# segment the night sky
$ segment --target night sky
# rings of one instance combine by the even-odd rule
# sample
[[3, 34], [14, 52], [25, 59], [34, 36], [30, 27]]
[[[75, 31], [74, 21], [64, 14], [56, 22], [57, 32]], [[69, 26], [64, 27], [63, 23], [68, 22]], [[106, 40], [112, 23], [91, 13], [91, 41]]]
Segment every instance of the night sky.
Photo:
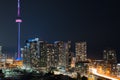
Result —
[[[113, 48], [117, 51], [117, 55], [120, 56], [120, 7], [119, 2], [116, 1], [118, 0], [21, 0], [21, 9], [22, 13], [21, 14], [23, 22], [21, 25], [21, 46], [22, 48], [25, 44], [25, 40], [37, 37], [41, 39], [39, 40], [44, 40], [52, 43], [57, 40], [67, 41], [71, 39], [72, 43], [80, 41], [86, 41], [88, 46], [87, 48], [88, 50], [88, 57], [91, 58], [100, 58], [102, 57], [103, 49], [109, 48]], [[17, 23], [15, 23], [15, 20], [17, 16], [17, 0], [0, 0], [0, 43], [3, 47], [3, 51], [4, 53], [13, 54], [17, 51]]]

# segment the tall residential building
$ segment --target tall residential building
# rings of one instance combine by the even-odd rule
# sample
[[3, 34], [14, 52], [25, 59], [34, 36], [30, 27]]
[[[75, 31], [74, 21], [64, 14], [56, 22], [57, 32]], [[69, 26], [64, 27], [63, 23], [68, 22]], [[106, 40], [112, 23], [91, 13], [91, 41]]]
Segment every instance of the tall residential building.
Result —
[[0, 46], [0, 54], [2, 54], [2, 46]]
[[39, 41], [38, 43], [38, 47], [39, 51], [38, 49], [39, 53], [38, 51], [39, 55], [39, 59], [40, 63], [39, 61], [39, 67], [44, 70], [47, 69], [47, 42], [45, 41]]
[[120, 63], [118, 63], [117, 66], [117, 77], [119, 77], [120, 79]]
[[28, 67], [29, 65], [29, 68], [35, 69], [44, 70], [47, 68], [47, 42], [43, 41], [41, 41], [37, 38], [33, 38], [35, 39], [30, 39], [26, 41], [26, 45], [23, 49], [22, 51], [23, 55], [23, 60], [24, 66]]
[[71, 45], [71, 42], [70, 41], [66, 42], [61, 41], [57, 41], [54, 43], [55, 51], [56, 56], [55, 57], [59, 59], [56, 59], [56, 62], [59, 62], [57, 63], [58, 67], [64, 67], [65, 68], [70, 65], [69, 62], [69, 57]]
[[104, 50], [103, 54], [103, 58], [104, 60], [109, 62], [112, 63], [117, 63], [117, 60], [116, 51], [112, 49], [106, 49], [108, 50]]
[[47, 68], [50, 69], [57, 66], [56, 62], [57, 64], [57, 56], [56, 58], [57, 55], [55, 53], [55, 49], [54, 44], [47, 44]]
[[5, 65], [6, 61], [6, 57], [5, 54], [2, 53], [2, 46], [0, 46], [0, 69], [7, 67]]
[[38, 65], [39, 61], [39, 54], [38, 49], [39, 51], [38, 46], [38, 40], [40, 39], [36, 38], [34, 39], [30, 39], [26, 41], [26, 45], [23, 49], [22, 51], [23, 55], [23, 63], [25, 67], [36, 68], [40, 65]]
[[21, 52], [23, 55], [23, 66], [26, 68], [31, 68], [30, 57], [30, 51], [29, 46], [30, 48], [30, 43], [27, 42], [26, 44], [28, 45], [24, 46], [23, 50]]
[[76, 59], [76, 62], [82, 61], [86, 61], [87, 59], [87, 43], [85, 42], [78, 42], [76, 43], [75, 44]]
[[116, 51], [113, 49], [108, 49], [104, 50], [103, 54], [103, 58], [105, 62], [105, 67], [110, 69], [108, 70], [112, 73], [110, 74], [116, 75], [117, 73], [117, 60]]
[[71, 58], [72, 60], [73, 55], [71, 51], [71, 41], [69, 41], [65, 43], [65, 48], [66, 60], [66, 67], [70, 67], [71, 63]]
[[33, 39], [30, 39], [26, 41], [26, 45], [22, 50], [21, 52], [23, 53], [23, 60], [24, 66], [28, 67], [29, 66], [31, 68], [42, 70], [48, 70], [53, 68], [58, 67], [66, 68], [71, 65], [71, 60], [73, 56], [73, 55], [70, 51], [71, 46], [71, 42], [69, 40], [68, 42], [58, 41], [54, 42], [54, 44], [50, 44], [45, 41], [41, 41], [37, 38]]

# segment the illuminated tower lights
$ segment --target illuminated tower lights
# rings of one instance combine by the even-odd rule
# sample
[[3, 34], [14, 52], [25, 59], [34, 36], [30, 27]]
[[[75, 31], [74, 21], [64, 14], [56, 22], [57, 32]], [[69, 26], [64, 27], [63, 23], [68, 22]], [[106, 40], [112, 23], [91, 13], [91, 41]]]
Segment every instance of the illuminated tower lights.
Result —
[[18, 50], [17, 55], [18, 53], [17, 58], [16, 60], [22, 60], [21, 56], [20, 47], [20, 25], [22, 22], [21, 16], [20, 13], [20, 0], [18, 0], [18, 9], [17, 16], [16, 23], [18, 23]]

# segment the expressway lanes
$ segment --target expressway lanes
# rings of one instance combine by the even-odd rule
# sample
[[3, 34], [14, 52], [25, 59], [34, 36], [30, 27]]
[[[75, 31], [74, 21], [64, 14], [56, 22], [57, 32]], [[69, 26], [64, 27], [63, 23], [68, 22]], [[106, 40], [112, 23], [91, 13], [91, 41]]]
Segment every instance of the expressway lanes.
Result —
[[94, 68], [90, 68], [89, 70], [92, 74], [105, 78], [112, 80], [119, 80], [119, 79], [108, 76], [107, 76], [103, 74], [98, 73], [97, 71], [98, 70]]

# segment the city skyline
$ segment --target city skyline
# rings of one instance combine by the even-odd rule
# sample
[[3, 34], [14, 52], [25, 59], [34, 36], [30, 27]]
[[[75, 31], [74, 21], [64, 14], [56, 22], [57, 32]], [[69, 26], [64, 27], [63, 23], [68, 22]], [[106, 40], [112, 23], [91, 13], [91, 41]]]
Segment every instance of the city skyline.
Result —
[[[114, 1], [103, 1], [105, 0], [97, 1], [86, 1], [88, 2], [78, 0], [74, 1], [71, 0], [67, 1], [68, 0], [62, 1], [58, 0], [57, 2], [56, 0], [50, 1], [48, 0], [44, 1], [40, 0], [32, 1], [34, 0], [29, 0], [29, 2], [24, 0], [21, 0], [21, 4], [22, 18], [24, 22], [22, 23], [21, 32], [21, 46], [22, 48], [25, 44], [25, 40], [37, 37], [41, 39], [39, 40], [44, 40], [49, 42], [53, 42], [57, 40], [67, 41], [70, 40], [74, 42], [82, 41], [86, 41], [88, 45], [87, 49], [88, 53], [87, 52], [89, 58], [89, 56], [94, 58], [93, 55], [96, 57], [102, 54], [103, 50], [110, 47], [111, 48], [115, 49], [120, 53], [119, 47], [120, 43], [120, 39], [119, 36], [120, 32], [119, 25], [120, 27], [119, 21], [120, 15], [119, 17], [119, 12], [120, 6], [118, 5], [116, 0]], [[1, 14], [0, 22], [1, 20], [0, 27], [1, 25], [0, 33], [0, 45], [4, 46], [5, 48], [4, 52], [11, 53], [9, 54], [17, 52], [17, 26], [15, 22], [17, 9], [17, 0], [10, 1], [6, 0], [1, 0], [0, 3], [1, 7], [0, 8], [1, 11], [0, 16]]]

